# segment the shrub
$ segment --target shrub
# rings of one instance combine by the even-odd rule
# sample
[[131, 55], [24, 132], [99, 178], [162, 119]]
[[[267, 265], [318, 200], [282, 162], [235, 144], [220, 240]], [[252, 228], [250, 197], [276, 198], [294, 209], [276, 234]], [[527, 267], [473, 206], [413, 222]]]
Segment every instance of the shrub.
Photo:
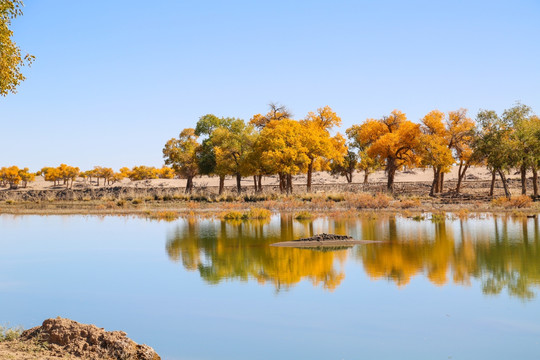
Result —
[[377, 209], [386, 208], [388, 207], [390, 202], [393, 199], [386, 194], [380, 193], [376, 195], [373, 200], [373, 207]]
[[439, 213], [432, 213], [431, 218], [432, 221], [435, 222], [440, 222], [446, 220], [446, 213], [442, 212], [437, 212]]
[[147, 216], [152, 219], [169, 221], [173, 221], [179, 218], [179, 213], [178, 213], [174, 211], [157, 211], [159, 212], [149, 213]]
[[518, 195], [509, 199], [505, 197], [500, 197], [493, 199], [491, 203], [493, 207], [514, 208], [523, 208], [530, 207], [532, 203], [532, 199], [526, 195]]
[[14, 328], [4, 327], [5, 326], [0, 326], [0, 342], [5, 341], [10, 341], [19, 338], [22, 332], [22, 328], [18, 327]]
[[526, 195], [521, 195], [519, 196], [513, 197], [509, 202], [510, 207], [517, 208], [523, 208], [530, 207], [532, 203], [532, 198]]
[[401, 200], [399, 204], [402, 209], [407, 209], [415, 207], [419, 207], [421, 204], [421, 202], [417, 199], [408, 199], [404, 200]]
[[244, 213], [242, 218], [245, 219], [266, 219], [270, 218], [272, 214], [269, 210], [262, 208], [251, 208], [249, 211]]
[[243, 213], [239, 211], [229, 211], [229, 212], [221, 214], [221, 219], [226, 220], [241, 220], [243, 217]]
[[308, 211], [302, 211], [295, 214], [294, 217], [297, 220], [308, 220], [314, 218], [314, 215]]
[[350, 201], [351, 205], [359, 209], [373, 208], [373, 200], [374, 200], [372, 195], [365, 193], [360, 193], [350, 198], [352, 199], [348, 200]]
[[336, 202], [340, 202], [345, 201], [345, 196], [342, 194], [330, 194], [327, 196], [327, 200], [333, 201]]

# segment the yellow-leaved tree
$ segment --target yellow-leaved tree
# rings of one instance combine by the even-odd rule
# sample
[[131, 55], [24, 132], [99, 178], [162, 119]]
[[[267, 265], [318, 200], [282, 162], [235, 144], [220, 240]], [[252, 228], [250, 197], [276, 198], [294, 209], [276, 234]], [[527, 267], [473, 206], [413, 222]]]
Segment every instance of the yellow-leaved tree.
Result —
[[185, 193], [191, 193], [193, 186], [193, 178], [199, 174], [198, 159], [198, 154], [200, 151], [200, 145], [197, 141], [197, 136], [194, 128], [185, 128], [180, 134], [178, 138], [173, 138], [167, 141], [163, 150], [163, 154], [166, 164], [171, 166], [179, 176], [186, 178], [187, 179]]
[[322, 170], [330, 170], [330, 163], [341, 164], [344, 160], [343, 158], [347, 152], [347, 148], [345, 144], [345, 140], [339, 133], [332, 137], [330, 131], [332, 128], [341, 124], [341, 118], [328, 106], [317, 109], [317, 112], [309, 112], [305, 119], [300, 122], [305, 130], [302, 139], [307, 150], [306, 154], [309, 160], [307, 164], [307, 191], [311, 192], [312, 177], [313, 171]]
[[10, 28], [12, 19], [22, 15], [23, 2], [20, 0], [2, 0], [0, 3], [0, 95], [5, 96], [9, 93], [15, 93], [17, 87], [25, 78], [21, 72], [21, 66], [30, 65], [34, 59], [34, 56], [27, 54], [23, 56], [19, 48], [12, 38], [13, 32]]
[[422, 124], [421, 129], [422, 133], [421, 142], [421, 165], [433, 168], [434, 176], [430, 192], [431, 196], [442, 191], [443, 174], [449, 172], [454, 163], [454, 159], [452, 155], [452, 151], [449, 145], [449, 134], [444, 124], [445, 114], [438, 110], [433, 110], [422, 119]]
[[[459, 165], [458, 172], [458, 180], [455, 191], [456, 193], [460, 192], [461, 183], [465, 176], [467, 169], [472, 166], [481, 162], [477, 154], [474, 150], [474, 143], [475, 139], [474, 134], [476, 126], [475, 121], [468, 117], [466, 109], [461, 108], [455, 111], [450, 111], [448, 114], [447, 124], [448, 142], [449, 146], [452, 150], [456, 160]], [[444, 177], [441, 182], [441, 192], [442, 189]]]
[[270, 103], [269, 106], [270, 110], [266, 115], [258, 114], [254, 115], [250, 120], [250, 124], [254, 125], [256, 128], [261, 129], [265, 127], [270, 121], [288, 119], [292, 118], [292, 113], [288, 110], [286, 106], [275, 103]]
[[306, 170], [310, 161], [304, 138], [305, 134], [305, 129], [299, 122], [289, 119], [283, 119], [281, 120], [272, 120], [262, 129], [255, 145], [263, 163], [266, 169], [274, 173], [280, 174], [280, 179], [284, 180], [285, 184], [280, 181], [280, 189], [289, 193], [293, 191], [292, 176]]
[[419, 163], [419, 148], [421, 135], [420, 126], [408, 120], [405, 114], [395, 109], [391, 114], [380, 119], [369, 119], [360, 125], [354, 125], [351, 129], [351, 133], [355, 138], [354, 140], [364, 148], [369, 156], [381, 162], [385, 162], [388, 179], [387, 184], [388, 191], [393, 192], [394, 186], [394, 180], [396, 171], [406, 166], [410, 167], [415, 166]]

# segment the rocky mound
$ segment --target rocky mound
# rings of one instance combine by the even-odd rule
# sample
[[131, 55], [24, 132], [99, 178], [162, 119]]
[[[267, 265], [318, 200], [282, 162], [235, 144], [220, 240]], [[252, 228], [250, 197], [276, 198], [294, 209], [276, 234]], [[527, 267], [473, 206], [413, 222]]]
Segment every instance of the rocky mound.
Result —
[[353, 239], [349, 236], [345, 235], [340, 235], [321, 233], [323, 234], [318, 234], [311, 237], [299, 239], [295, 241], [320, 241], [318, 242], [325, 241], [334, 241], [345, 240], [349, 240]]
[[86, 359], [142, 360], [160, 360], [160, 358], [152, 348], [146, 345], [139, 345], [127, 337], [125, 332], [119, 331], [114, 331], [108, 332], [101, 328], [91, 325], [82, 324], [69, 319], [57, 318], [45, 320], [41, 326], [32, 328], [23, 332], [21, 336], [21, 341], [31, 341], [46, 342], [50, 350], [60, 355], [68, 353]]

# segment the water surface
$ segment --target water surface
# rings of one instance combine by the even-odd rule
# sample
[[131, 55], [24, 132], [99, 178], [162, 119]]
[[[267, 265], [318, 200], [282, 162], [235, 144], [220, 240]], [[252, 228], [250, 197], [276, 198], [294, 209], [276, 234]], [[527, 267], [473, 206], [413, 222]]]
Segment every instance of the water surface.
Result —
[[[0, 216], [0, 322], [31, 327], [50, 317], [61, 316], [111, 329], [122, 329], [136, 341], [152, 345], [164, 359], [449, 359], [537, 359], [540, 354], [540, 303], [537, 296], [540, 283], [540, 227], [538, 219], [512, 219], [487, 217], [467, 220], [419, 221], [390, 216], [345, 220], [318, 219], [310, 222], [299, 222], [285, 215], [273, 217], [270, 221], [242, 222], [184, 219], [169, 223], [122, 217], [46, 216]], [[381, 240], [385, 242], [344, 248], [306, 249], [270, 247], [271, 243], [290, 240], [322, 232], [348, 234], [358, 239]]]

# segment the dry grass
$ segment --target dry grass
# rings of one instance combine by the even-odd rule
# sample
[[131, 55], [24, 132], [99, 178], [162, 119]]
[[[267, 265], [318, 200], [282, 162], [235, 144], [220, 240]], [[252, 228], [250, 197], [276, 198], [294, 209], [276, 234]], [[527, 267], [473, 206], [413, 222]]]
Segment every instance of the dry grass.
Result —
[[297, 220], [309, 220], [314, 218], [315, 216], [311, 212], [307, 211], [302, 211], [294, 214], [294, 218]]
[[233, 211], [226, 212], [222, 213], [219, 217], [224, 220], [263, 220], [271, 218], [272, 213], [270, 210], [262, 208], [251, 208], [250, 210], [242, 212], [233, 210]]
[[177, 220], [180, 216], [179, 212], [173, 211], [159, 211], [155, 212], [148, 212], [147, 215], [148, 218], [156, 220], [161, 220], [168, 221], [168, 222]]
[[506, 209], [524, 208], [528, 208], [532, 206], [533, 202], [529, 196], [525, 195], [518, 195], [520, 196], [515, 196], [510, 199], [504, 197], [500, 197], [493, 199], [491, 203], [493, 207], [505, 208]]

